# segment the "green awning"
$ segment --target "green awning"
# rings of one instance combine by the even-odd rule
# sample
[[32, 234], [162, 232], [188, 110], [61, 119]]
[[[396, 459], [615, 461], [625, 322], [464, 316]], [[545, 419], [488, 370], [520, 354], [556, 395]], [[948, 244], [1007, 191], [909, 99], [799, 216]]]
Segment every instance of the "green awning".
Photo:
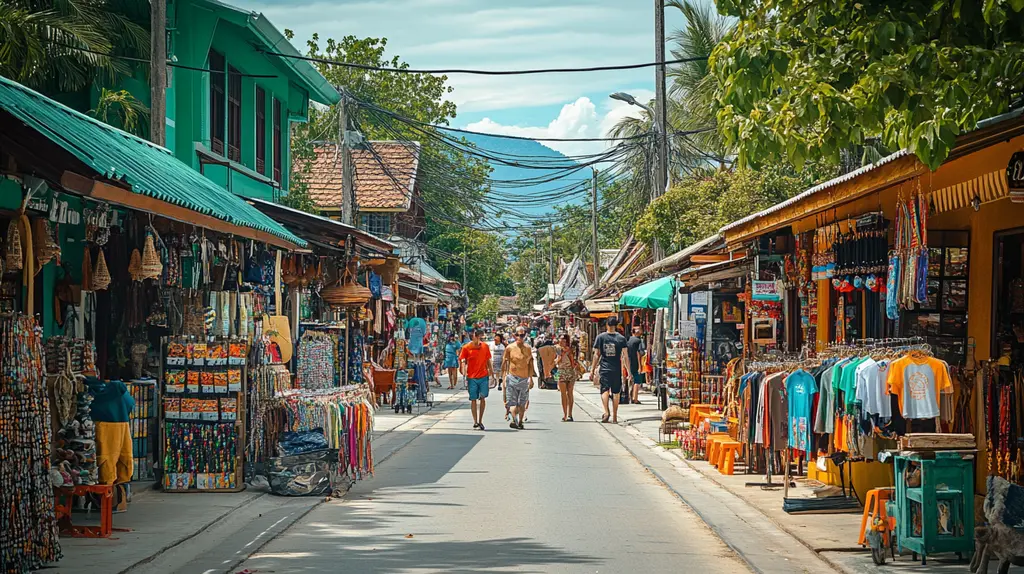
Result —
[[0, 77], [0, 108], [70, 153], [83, 163], [103, 176], [130, 186], [131, 191], [236, 225], [270, 234], [301, 247], [307, 244], [281, 225], [226, 189], [215, 183], [176, 158], [169, 150], [84, 115], [7, 78]]
[[622, 307], [656, 309], [669, 307], [675, 286], [675, 280], [671, 275], [638, 286], [626, 292], [620, 297], [618, 304]]

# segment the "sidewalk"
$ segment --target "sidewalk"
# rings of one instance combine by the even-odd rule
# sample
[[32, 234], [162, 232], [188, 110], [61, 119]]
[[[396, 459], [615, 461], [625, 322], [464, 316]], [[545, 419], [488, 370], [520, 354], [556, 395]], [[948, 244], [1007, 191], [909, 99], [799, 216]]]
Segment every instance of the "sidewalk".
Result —
[[[764, 475], [745, 474], [742, 465], [738, 465], [735, 475], [723, 475], [705, 461], [685, 459], [679, 449], [667, 449], [656, 447], [662, 412], [658, 409], [656, 397], [643, 393], [641, 397], [642, 405], [621, 405], [619, 411], [619, 423], [639, 444], [671, 454], [683, 462], [685, 466], [761, 513], [780, 529], [797, 540], [837, 570], [849, 573], [877, 573], [880, 567], [874, 565], [869, 551], [857, 545], [861, 517], [861, 513], [791, 515], [782, 510], [783, 498], [782, 477], [773, 477], [772, 482], [781, 485], [776, 488], [763, 488], [759, 486], [746, 486], [747, 483], [765, 483]], [[898, 556], [895, 562], [889, 560], [883, 568], [896, 571], [944, 572], [964, 572], [968, 562], [958, 562], [953, 554], [929, 557], [926, 568], [913, 561], [908, 556]], [[599, 390], [586, 379], [576, 385], [577, 396], [588, 403], [588, 410], [594, 413], [601, 413]], [[811, 496], [811, 486], [806, 480], [795, 478], [796, 487], [790, 487], [789, 497]]]
[[[126, 513], [114, 515], [114, 527], [129, 528], [131, 532], [116, 532], [108, 539], [61, 538], [64, 558], [46, 570], [60, 574], [144, 572], [226, 572], [325, 500], [319, 497], [290, 498], [271, 495], [266, 487], [250, 487], [239, 493], [166, 493], [152, 489], [152, 483], [135, 483], [133, 487], [133, 501]], [[374, 420], [373, 446], [376, 465], [385, 460], [455, 409], [466, 394], [460, 390], [450, 391], [445, 388], [432, 388], [435, 394], [433, 409], [423, 405], [414, 408], [412, 414], [397, 414], [386, 405], [379, 410]], [[89, 522], [85, 515], [76, 514], [74, 519]]]

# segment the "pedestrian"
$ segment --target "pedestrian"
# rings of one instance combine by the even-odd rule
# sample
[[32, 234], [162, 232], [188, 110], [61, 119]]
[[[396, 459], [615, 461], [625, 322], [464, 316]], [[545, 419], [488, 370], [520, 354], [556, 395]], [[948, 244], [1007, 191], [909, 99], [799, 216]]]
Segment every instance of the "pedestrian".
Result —
[[523, 430], [529, 398], [529, 390], [533, 388], [534, 366], [533, 350], [524, 343], [525, 329], [521, 327], [516, 330], [515, 342], [507, 347], [504, 354], [501, 372], [506, 373], [505, 388], [505, 394], [511, 417], [510, 428]]
[[462, 347], [459, 356], [463, 376], [465, 377], [471, 403], [471, 410], [474, 421], [473, 428], [484, 430], [483, 417], [489, 390], [489, 382], [493, 372], [490, 349], [489, 345], [482, 343], [483, 329], [474, 329], [471, 341]]
[[455, 389], [458, 381], [459, 367], [459, 354], [461, 346], [456, 340], [454, 335], [450, 334], [447, 339], [444, 352], [444, 366], [447, 371], [449, 379], [449, 383], [448, 390]]
[[496, 384], [498, 390], [502, 389], [501, 367], [504, 353], [506, 348], [504, 344], [505, 339], [503, 334], [499, 333], [494, 336], [494, 340], [492, 354], [492, 371], [494, 375], [493, 379]]
[[[595, 378], [599, 375], [599, 382], [602, 401], [603, 414], [602, 423], [612, 422], [617, 424], [617, 414], [619, 403], [619, 397], [622, 390], [622, 366], [625, 353], [627, 340], [622, 334], [617, 331], [618, 319], [613, 316], [606, 319], [606, 332], [602, 333], [595, 338], [593, 347], [594, 352], [591, 377]], [[611, 400], [611, 412], [609, 415], [609, 400]]]
[[638, 324], [633, 326], [632, 331], [632, 335], [627, 342], [627, 355], [629, 372], [632, 380], [631, 401], [634, 404], [641, 404], [639, 397], [640, 388], [645, 382], [645, 376], [642, 371], [641, 358], [646, 352], [646, 347], [642, 337], [643, 333], [643, 327]]
[[562, 422], [573, 422], [574, 392], [574, 386], [579, 377], [580, 364], [575, 352], [569, 334], [563, 334], [559, 340], [555, 362], [557, 370], [556, 374], [558, 387], [560, 393], [563, 413]]

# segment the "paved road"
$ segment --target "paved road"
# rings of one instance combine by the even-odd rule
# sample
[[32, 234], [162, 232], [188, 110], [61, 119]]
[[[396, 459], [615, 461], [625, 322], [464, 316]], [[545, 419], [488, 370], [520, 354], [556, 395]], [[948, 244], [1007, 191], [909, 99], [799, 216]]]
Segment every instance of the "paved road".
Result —
[[575, 423], [563, 423], [556, 391], [534, 391], [526, 431], [513, 431], [504, 423], [499, 394], [495, 393], [485, 418], [488, 431], [475, 431], [466, 401], [378, 467], [377, 477], [357, 484], [343, 500], [320, 505], [233, 571], [283, 572], [667, 572], [671, 571], [748, 572], [748, 568], [704, 523], [601, 428], [578, 410]]

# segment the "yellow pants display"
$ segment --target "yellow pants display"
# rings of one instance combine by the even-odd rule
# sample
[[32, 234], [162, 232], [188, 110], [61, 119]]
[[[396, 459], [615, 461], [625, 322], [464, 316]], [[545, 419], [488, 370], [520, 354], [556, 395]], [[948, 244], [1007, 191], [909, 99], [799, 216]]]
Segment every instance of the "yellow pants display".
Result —
[[100, 484], [119, 484], [128, 482], [132, 479], [133, 456], [132, 441], [129, 423], [105, 422], [96, 422], [97, 463], [98, 467]]

